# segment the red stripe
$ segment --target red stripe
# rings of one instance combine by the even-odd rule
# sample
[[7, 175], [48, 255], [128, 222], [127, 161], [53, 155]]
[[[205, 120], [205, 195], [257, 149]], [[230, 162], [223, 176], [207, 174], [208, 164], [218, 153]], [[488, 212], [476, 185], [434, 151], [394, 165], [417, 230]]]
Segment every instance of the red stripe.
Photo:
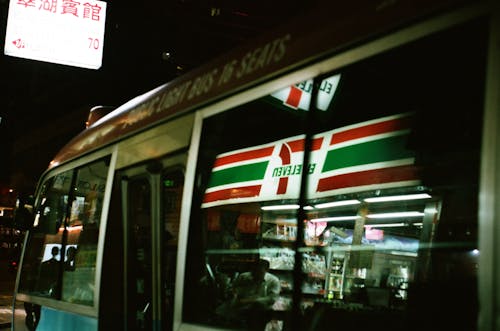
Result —
[[311, 150], [314, 151], [320, 150], [323, 142], [323, 137], [319, 138], [316, 138], [312, 140], [311, 146]]
[[304, 150], [304, 139], [300, 139], [292, 141], [286, 143], [290, 148], [292, 152], [303, 152]]
[[235, 198], [254, 197], [260, 195], [261, 185], [255, 185], [253, 186], [249, 186], [232, 188], [228, 189], [220, 190], [208, 193], [205, 194], [204, 198], [203, 203], [207, 203], [221, 200], [225, 200]]
[[237, 162], [255, 159], [263, 157], [267, 157], [271, 155], [274, 149], [274, 145], [270, 147], [267, 147], [254, 150], [237, 153], [222, 157], [217, 158], [214, 164], [214, 168], [217, 167]]
[[[296, 140], [288, 142], [287, 142], [292, 152], [292, 153], [297, 152], [303, 152], [304, 150], [304, 139], [298, 139], [300, 140]], [[316, 150], [320, 150], [322, 145], [323, 139], [323, 137], [319, 137], [321, 138], [316, 138], [312, 140], [311, 146], [311, 150], [316, 151]]]
[[279, 154], [279, 156], [282, 162], [282, 165], [286, 165], [290, 164], [291, 159], [291, 155], [289, 147], [285, 144], [284, 143], [281, 147]]
[[[288, 144], [283, 144], [280, 150], [279, 157], [280, 157], [282, 161], [282, 165], [286, 165], [290, 164], [291, 159], [291, 155], [290, 148], [286, 145]], [[286, 193], [286, 191], [288, 183], [288, 177], [283, 177], [279, 179], [279, 182], [277, 190], [277, 194], [282, 194]]]
[[407, 116], [402, 118], [398, 118], [390, 120], [372, 124], [332, 134], [330, 145], [336, 144], [350, 140], [369, 136], [383, 133], [405, 129], [410, 128], [410, 118], [411, 117]]
[[283, 177], [279, 178], [278, 188], [276, 192], [276, 194], [285, 194], [286, 192], [287, 187], [288, 183], [288, 177]]
[[417, 168], [411, 164], [406, 166], [400, 166], [380, 169], [363, 171], [328, 177], [319, 180], [317, 191], [322, 192], [337, 189], [353, 187], [365, 185], [379, 184], [411, 180], [417, 180]]
[[[216, 158], [213, 168], [233, 163], [271, 156], [275, 146], [271, 146], [254, 150], [237, 153], [222, 157]], [[292, 153], [297, 152], [304, 152], [304, 139], [298, 139], [287, 143], [291, 149]], [[319, 150], [322, 144], [323, 138], [315, 138], [312, 143], [312, 150]]]
[[285, 104], [294, 108], [298, 108], [302, 94], [302, 90], [299, 89], [294, 86], [291, 86], [290, 92], [287, 99], [285, 100]]

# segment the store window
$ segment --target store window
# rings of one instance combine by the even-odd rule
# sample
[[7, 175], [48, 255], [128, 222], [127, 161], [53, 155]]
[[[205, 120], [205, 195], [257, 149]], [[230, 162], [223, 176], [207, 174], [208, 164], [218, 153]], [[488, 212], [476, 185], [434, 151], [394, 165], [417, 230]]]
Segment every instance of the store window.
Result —
[[[315, 330], [325, 330], [335, 326], [399, 330], [406, 324], [421, 329], [474, 329], [477, 315], [476, 297], [477, 255], [477, 204], [485, 55], [485, 24], [474, 22], [436, 34], [330, 73], [304, 82], [204, 120], [189, 236], [184, 309], [184, 321], [221, 326], [281, 330], [300, 313], [300, 323]], [[315, 110], [309, 108], [312, 88], [329, 95], [326, 101], [317, 100]], [[262, 281], [262, 270], [268, 271]]]
[[20, 292], [37, 296], [42, 296], [74, 303], [89, 305], [93, 305], [98, 236], [100, 219], [109, 162], [105, 159], [95, 162], [77, 169], [68, 171], [50, 178], [43, 183], [37, 202], [33, 227], [29, 232], [25, 256], [23, 261], [20, 285]]

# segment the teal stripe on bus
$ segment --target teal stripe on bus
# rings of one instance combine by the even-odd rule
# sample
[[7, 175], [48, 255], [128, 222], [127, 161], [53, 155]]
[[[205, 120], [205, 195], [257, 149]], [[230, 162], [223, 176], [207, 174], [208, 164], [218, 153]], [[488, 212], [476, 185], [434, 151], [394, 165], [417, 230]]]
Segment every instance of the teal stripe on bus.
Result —
[[413, 152], [406, 149], [407, 135], [400, 135], [396, 136], [385, 138], [348, 146], [328, 151], [323, 168], [322, 172], [325, 172], [348, 167], [363, 165], [406, 158], [415, 156]]
[[244, 165], [236, 166], [212, 172], [208, 188], [216, 187], [219, 186], [257, 180], [263, 180], [269, 162], [265, 161], [263, 162], [253, 163]]

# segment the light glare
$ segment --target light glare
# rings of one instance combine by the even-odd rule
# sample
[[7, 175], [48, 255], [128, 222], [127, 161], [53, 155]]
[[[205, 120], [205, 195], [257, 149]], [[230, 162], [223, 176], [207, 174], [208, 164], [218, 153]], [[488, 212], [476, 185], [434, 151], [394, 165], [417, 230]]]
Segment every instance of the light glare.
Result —
[[350, 205], [360, 204], [360, 201], [355, 199], [351, 200], [335, 201], [331, 202], [323, 203], [315, 205], [315, 208], [321, 209], [326, 208], [343, 206]]
[[376, 228], [393, 227], [402, 227], [406, 225], [405, 223], [386, 223], [382, 224], [371, 224], [363, 226], [366, 228]]
[[389, 218], [410, 217], [419, 217], [424, 216], [424, 213], [415, 211], [408, 211], [406, 212], [401, 212], [385, 213], [371, 214], [367, 215], [368, 218], [377, 219]]
[[311, 219], [310, 222], [321, 222], [340, 221], [344, 221], [355, 220], [360, 216], [355, 215], [353, 216], [341, 216], [331, 217], [319, 218]]
[[372, 203], [375, 202], [379, 202], [398, 201], [411, 200], [424, 199], [431, 198], [430, 194], [424, 193], [420, 193], [422, 194], [413, 194], [405, 195], [389, 196], [377, 197], [367, 198], [363, 200], [366, 202]]
[[276, 205], [262, 206], [261, 209], [264, 210], [295, 210], [299, 208], [299, 205], [293, 204], [289, 204], [291, 205]]

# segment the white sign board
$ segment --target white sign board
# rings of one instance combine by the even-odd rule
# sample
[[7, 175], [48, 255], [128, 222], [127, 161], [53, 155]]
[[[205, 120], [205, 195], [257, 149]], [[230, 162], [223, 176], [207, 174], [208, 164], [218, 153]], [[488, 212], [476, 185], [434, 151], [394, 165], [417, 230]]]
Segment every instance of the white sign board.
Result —
[[4, 51], [5, 55], [93, 69], [98, 69], [102, 63], [106, 9], [106, 2], [91, 0], [10, 0]]

